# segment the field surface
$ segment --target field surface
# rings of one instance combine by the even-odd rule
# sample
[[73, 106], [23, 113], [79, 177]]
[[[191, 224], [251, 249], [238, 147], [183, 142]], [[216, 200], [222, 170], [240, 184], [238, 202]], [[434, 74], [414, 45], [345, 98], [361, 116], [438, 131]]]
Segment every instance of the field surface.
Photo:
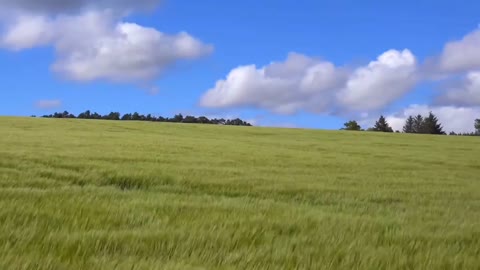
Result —
[[480, 140], [476, 137], [462, 137], [303, 130], [136, 122], [18, 118], [1, 117], [0, 122], [0, 269], [379, 269], [480, 269]]

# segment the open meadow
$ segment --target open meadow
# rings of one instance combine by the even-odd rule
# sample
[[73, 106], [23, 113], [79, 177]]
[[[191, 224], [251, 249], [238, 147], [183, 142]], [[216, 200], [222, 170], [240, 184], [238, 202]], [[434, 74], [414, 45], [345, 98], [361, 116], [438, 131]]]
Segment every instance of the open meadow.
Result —
[[478, 137], [434, 136], [425, 135], [222, 126], [118, 121], [20, 118], [0, 117], [0, 269], [380, 269], [480, 269], [480, 141]]

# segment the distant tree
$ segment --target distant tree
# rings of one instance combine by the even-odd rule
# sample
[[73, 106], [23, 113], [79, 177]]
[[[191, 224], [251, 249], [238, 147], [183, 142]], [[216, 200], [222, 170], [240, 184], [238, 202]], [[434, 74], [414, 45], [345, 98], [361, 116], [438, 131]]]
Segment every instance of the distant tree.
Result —
[[429, 112], [429, 114], [425, 119], [424, 117], [423, 127], [424, 133], [429, 134], [444, 135], [445, 133], [440, 123], [439, 122], [437, 117], [431, 112]]
[[96, 120], [101, 119], [104, 118], [99, 114], [96, 112], [92, 114], [90, 119], [98, 119]]
[[458, 135], [453, 131], [449, 133], [449, 135], [454, 136]]
[[413, 117], [411, 116], [409, 116], [406, 120], [405, 124], [403, 128], [403, 132], [406, 133], [414, 133], [415, 131], [415, 121]]
[[88, 109], [87, 111], [80, 113], [77, 117], [77, 118], [84, 119], [91, 119], [91, 113]]
[[413, 133], [425, 133], [424, 125], [424, 121], [423, 116], [422, 117], [419, 113], [414, 119], [413, 126]]
[[[151, 116], [150, 117], [150, 120], [148, 120], [154, 122], [157, 121], [157, 117], [153, 115], [148, 114]], [[148, 116], [147, 114], [147, 119], [148, 117]]]
[[167, 122], [197, 123], [208, 124], [237, 125], [242, 126], [252, 126], [251, 124], [238, 118], [231, 120], [219, 119], [215, 119], [211, 120], [204, 116], [197, 118], [194, 116], [188, 116], [184, 118], [182, 114], [178, 114], [171, 118], [165, 118], [161, 116], [157, 117], [153, 116], [149, 114], [145, 116], [136, 112], [132, 114], [124, 114], [122, 117], [119, 112], [112, 112], [106, 115], [101, 115], [95, 112], [93, 114], [88, 110], [76, 116], [71, 114], [67, 111], [61, 112], [55, 112], [54, 114], [46, 115], [41, 116], [44, 118], [70, 118], [93, 119], [116, 120], [129, 120], [144, 121]]
[[476, 119], [475, 122], [474, 126], [476, 131], [476, 133], [480, 135], [480, 119]]
[[140, 116], [138, 112], [134, 112], [132, 115], [131, 120], [135, 121], [139, 121], [140, 120]]
[[197, 118], [193, 116], [187, 116], [181, 121], [184, 123], [197, 123]]
[[243, 126], [251, 126], [251, 124], [238, 118], [231, 120], [226, 120], [225, 125]]
[[213, 124], [220, 125], [224, 125], [226, 124], [226, 120], [222, 118], [220, 119], [214, 118], [216, 119], [212, 119], [210, 122]]
[[107, 115], [104, 117], [103, 118], [107, 120], [120, 120], [120, 113], [118, 112], [111, 112], [111, 113]]
[[384, 132], [393, 132], [393, 129], [391, 128], [383, 115], [381, 115], [378, 121], [377, 120], [373, 128], [373, 131]]
[[360, 131], [361, 129], [361, 127], [356, 121], [352, 120], [350, 121], [349, 121], [345, 123], [344, 124], [344, 128], [341, 129], [343, 130], [356, 131]]
[[198, 123], [209, 124], [211, 123], [209, 119], [208, 118], [204, 116], [200, 116], [197, 120]]
[[47, 117], [52, 118], [76, 118], [75, 116], [67, 111], [62, 112], [64, 113], [59, 113], [57, 112], [52, 115], [47, 116]]
[[172, 120], [171, 118], [172, 122], [182, 122], [184, 118], [182, 114], [178, 114], [174, 116]]
[[122, 120], [123, 120], [127, 121], [132, 120], [132, 114], [124, 114], [121, 119]]

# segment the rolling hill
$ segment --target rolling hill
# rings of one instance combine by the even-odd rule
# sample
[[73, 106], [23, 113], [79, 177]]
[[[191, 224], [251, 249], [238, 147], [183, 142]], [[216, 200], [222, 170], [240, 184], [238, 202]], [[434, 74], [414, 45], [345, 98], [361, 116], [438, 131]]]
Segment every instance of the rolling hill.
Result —
[[466, 137], [264, 128], [116, 121], [19, 118], [0, 117], [0, 269], [478, 269], [480, 265], [480, 142], [477, 137]]

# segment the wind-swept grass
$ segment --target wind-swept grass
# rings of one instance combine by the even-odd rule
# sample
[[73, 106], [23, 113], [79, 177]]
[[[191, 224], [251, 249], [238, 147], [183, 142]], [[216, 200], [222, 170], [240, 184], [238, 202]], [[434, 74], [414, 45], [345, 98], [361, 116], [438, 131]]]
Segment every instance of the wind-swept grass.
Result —
[[480, 141], [475, 137], [459, 137], [260, 128], [135, 122], [16, 118], [0, 118], [0, 269], [480, 269]]

